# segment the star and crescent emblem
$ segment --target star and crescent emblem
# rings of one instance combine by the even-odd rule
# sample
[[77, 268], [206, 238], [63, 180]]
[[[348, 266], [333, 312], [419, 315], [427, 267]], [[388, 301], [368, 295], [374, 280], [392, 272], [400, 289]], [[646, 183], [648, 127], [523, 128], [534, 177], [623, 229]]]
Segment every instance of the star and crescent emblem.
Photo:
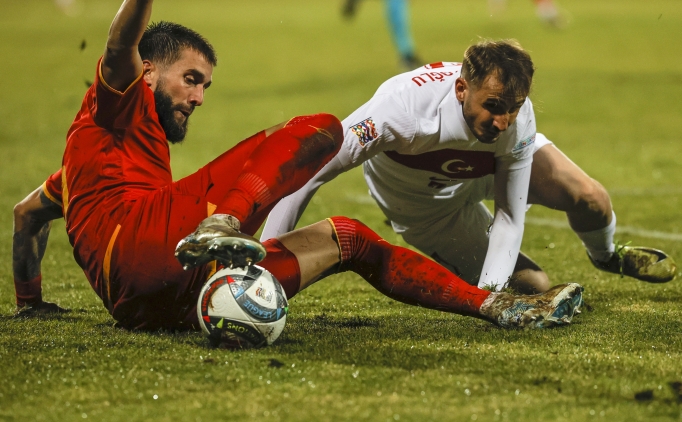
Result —
[[474, 151], [447, 149], [442, 149], [414, 155], [405, 154], [401, 154], [394, 151], [385, 151], [384, 154], [389, 158], [409, 168], [426, 171], [438, 174], [452, 180], [457, 179], [469, 179], [482, 177], [489, 174], [494, 174], [495, 170], [495, 161], [494, 152], [490, 151]]
[[441, 167], [441, 171], [448, 173], [457, 173], [461, 171], [465, 171], [470, 172], [475, 169], [470, 164], [465, 167], [452, 167], [458, 164], [456, 163], [461, 163], [462, 165], [466, 165], [465, 161], [458, 159], [453, 159], [444, 162]]

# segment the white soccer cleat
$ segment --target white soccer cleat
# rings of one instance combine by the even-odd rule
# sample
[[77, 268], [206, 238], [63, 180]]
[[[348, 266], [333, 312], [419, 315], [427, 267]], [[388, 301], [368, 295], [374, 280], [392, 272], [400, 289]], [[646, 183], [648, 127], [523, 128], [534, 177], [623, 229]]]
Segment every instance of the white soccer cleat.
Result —
[[234, 216], [223, 214], [217, 214], [204, 219], [194, 232], [183, 239], [178, 244], [174, 254], [185, 270], [217, 260], [229, 267], [244, 267], [261, 261], [266, 255], [265, 247], [253, 237], [240, 232], [240, 223]]
[[486, 299], [480, 309], [481, 314], [494, 323], [504, 328], [545, 328], [570, 324], [574, 316], [580, 313], [580, 309], [583, 305], [582, 295], [583, 287], [576, 283], [569, 283], [555, 286], [546, 292], [533, 295], [514, 295], [503, 292], [494, 292]]

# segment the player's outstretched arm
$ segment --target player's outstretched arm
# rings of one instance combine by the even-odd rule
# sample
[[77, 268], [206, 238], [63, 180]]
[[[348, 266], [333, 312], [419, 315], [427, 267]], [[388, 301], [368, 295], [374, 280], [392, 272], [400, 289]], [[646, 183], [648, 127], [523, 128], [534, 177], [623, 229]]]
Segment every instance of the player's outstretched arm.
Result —
[[495, 215], [489, 238], [489, 244], [479, 282], [478, 287], [499, 290], [505, 287], [514, 270], [520, 250], [523, 236], [528, 187], [530, 178], [531, 168], [530, 163], [531, 159], [527, 159], [527, 164], [514, 170], [509, 169], [509, 164], [497, 159], [495, 177]]
[[43, 302], [41, 291], [41, 262], [45, 253], [52, 220], [62, 217], [62, 208], [47, 197], [40, 186], [14, 207], [13, 258], [13, 271], [17, 304], [17, 315], [31, 316], [40, 314], [65, 312], [66, 310], [53, 303]]
[[125, 0], [120, 8], [113, 21], [110, 28], [105, 51], [103, 56], [101, 68], [102, 77], [108, 86], [119, 91], [125, 91], [130, 85], [141, 73], [143, 69], [143, 64], [137, 48], [151, 15], [153, 0]]

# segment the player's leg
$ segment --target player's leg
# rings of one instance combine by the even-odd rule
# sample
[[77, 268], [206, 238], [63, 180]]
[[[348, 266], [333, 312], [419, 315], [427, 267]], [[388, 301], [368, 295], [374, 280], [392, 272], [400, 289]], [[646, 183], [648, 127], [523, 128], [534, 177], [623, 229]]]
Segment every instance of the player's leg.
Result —
[[240, 234], [241, 225], [255, 231], [263, 221], [253, 222], [253, 218], [263, 219], [266, 213], [258, 212], [273, 206], [278, 200], [300, 188], [337, 153], [343, 140], [341, 125], [337, 118], [328, 114], [295, 117], [262, 141], [245, 160], [236, 162], [228, 153], [208, 165], [208, 175], [211, 180], [211, 188], [207, 195], [209, 202], [216, 204], [215, 214], [202, 222], [194, 233], [188, 236], [178, 245], [176, 256], [187, 268], [215, 259], [220, 259], [236, 265], [243, 265], [260, 260], [266, 254], [261, 245], [251, 237]]
[[357, 11], [359, 0], [345, 0], [343, 6], [342, 10], [342, 14], [345, 18], [350, 19], [352, 19], [355, 15]]
[[613, 240], [616, 228], [616, 220], [608, 193], [600, 183], [590, 177], [541, 134], [537, 134], [537, 140], [541, 146], [534, 154], [528, 202], [532, 204], [538, 204], [554, 209], [566, 212], [570, 225], [586, 247], [591, 262], [598, 268], [611, 272], [627, 275], [647, 282], [662, 282], [669, 281], [675, 276], [676, 268], [674, 261], [661, 251], [643, 247], [622, 247], [617, 250]]
[[[613, 223], [613, 211], [609, 195], [603, 186], [598, 182], [590, 177], [555, 146], [547, 141], [543, 134], [537, 134], [537, 142], [541, 147], [534, 153], [528, 201], [531, 204], [539, 204], [554, 209], [566, 212], [570, 224], [573, 230], [579, 233], [589, 232], [604, 229]], [[592, 245], [586, 245], [594, 255], [613, 253], [613, 238], [614, 230], [604, 234], [604, 238]]]
[[551, 286], [549, 278], [539, 265], [535, 263], [532, 259], [522, 252], [520, 252], [512, 275], [507, 286], [514, 291], [521, 294], [530, 294], [541, 293], [549, 290]]
[[416, 56], [414, 44], [410, 29], [409, 16], [409, 7], [408, 0], [385, 0], [386, 4], [386, 12], [390, 30], [393, 39], [401, 58], [402, 65], [408, 70], [412, 70], [422, 65]]
[[[256, 255], [256, 259], [263, 254], [262, 246], [250, 236], [239, 233], [240, 229], [240, 222], [233, 217], [221, 215], [211, 218], [217, 207], [217, 203], [225, 196], [229, 188], [234, 185], [241, 172], [243, 164], [248, 160], [259, 145], [275, 132], [283, 127], [283, 123], [257, 133], [235, 145], [203, 168], [173, 184], [173, 190], [176, 194], [191, 195], [197, 198], [204, 198], [206, 202], [206, 214], [203, 218], [210, 218], [209, 222], [200, 220], [203, 225], [194, 233], [194, 240], [201, 241], [203, 235], [208, 239], [213, 239], [217, 230], [224, 230], [226, 224], [234, 229], [232, 235], [222, 240], [231, 244], [235, 259], [239, 265], [243, 259], [255, 260], [251, 255]], [[207, 256], [200, 261], [196, 259], [192, 265], [188, 265], [184, 260], [183, 265], [186, 269], [210, 261]]]
[[281, 128], [265, 139], [242, 165], [241, 173], [234, 184], [219, 204], [215, 213], [231, 214], [243, 223], [257, 211], [296, 191], [315, 175], [338, 151], [343, 140], [341, 122], [335, 117], [328, 114], [319, 114], [293, 118]]
[[557, 28], [561, 28], [566, 25], [566, 21], [564, 17], [560, 13], [559, 9], [553, 0], [534, 0], [536, 7], [536, 13], [539, 18], [544, 22], [552, 26]]
[[581, 288], [576, 284], [558, 286], [550, 292], [541, 295], [527, 296], [514, 296], [504, 293], [491, 293], [470, 285], [437, 263], [411, 250], [389, 244], [360, 222], [343, 217], [335, 217], [264, 242], [269, 252], [262, 265], [274, 274], [282, 284], [289, 298], [321, 278], [334, 273], [352, 271], [361, 276], [380, 292], [403, 303], [485, 319], [505, 327], [521, 326], [538, 327], [569, 323], [581, 303]]

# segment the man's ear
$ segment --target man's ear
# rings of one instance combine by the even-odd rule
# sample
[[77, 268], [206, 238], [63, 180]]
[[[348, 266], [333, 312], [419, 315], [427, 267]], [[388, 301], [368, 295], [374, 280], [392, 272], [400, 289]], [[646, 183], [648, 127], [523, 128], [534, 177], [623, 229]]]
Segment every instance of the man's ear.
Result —
[[148, 60], [143, 60], [143, 78], [146, 84], [153, 90], [156, 88], [156, 84], [159, 76], [159, 72], [158, 68], [155, 64]]
[[458, 101], [463, 102], [465, 98], [465, 95], [469, 88], [467, 82], [462, 77], [458, 77], [456, 80], [455, 85], [455, 93], [458, 100]]

